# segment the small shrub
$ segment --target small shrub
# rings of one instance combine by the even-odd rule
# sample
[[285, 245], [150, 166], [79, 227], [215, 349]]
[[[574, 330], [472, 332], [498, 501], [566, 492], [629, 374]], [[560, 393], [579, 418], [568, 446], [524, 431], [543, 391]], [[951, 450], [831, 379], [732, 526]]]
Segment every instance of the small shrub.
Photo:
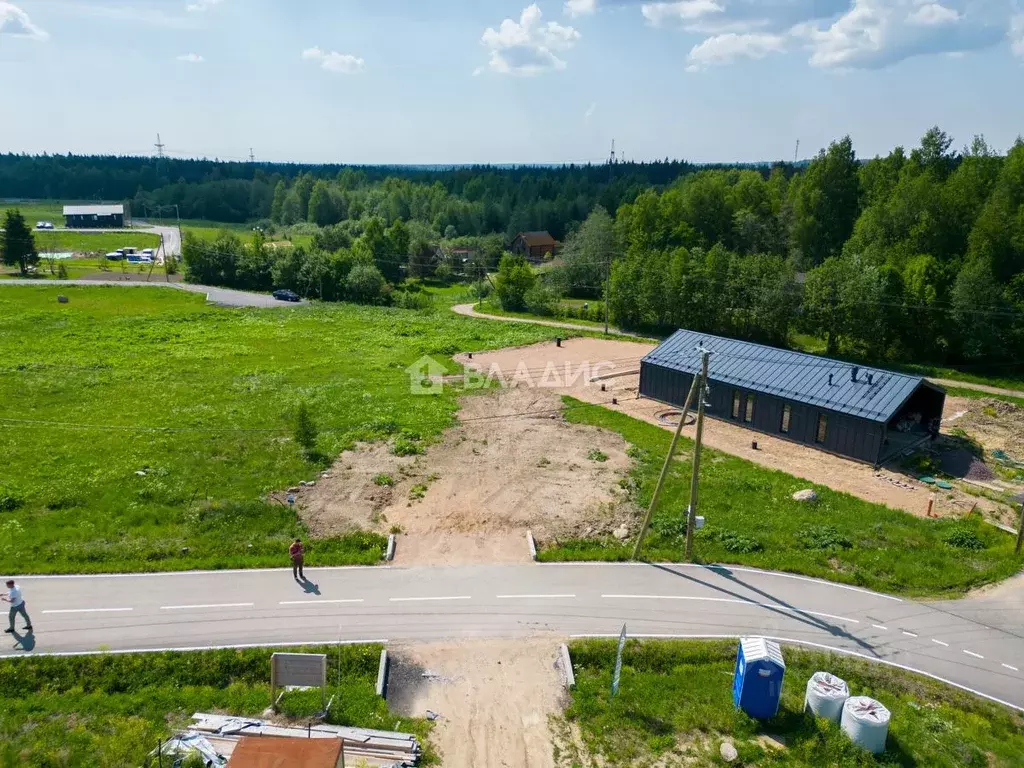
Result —
[[537, 463], [537, 467], [542, 468], [550, 465], [551, 461], [546, 457], [541, 457]]
[[400, 434], [395, 440], [392, 447], [392, 453], [398, 457], [424, 454], [425, 450], [422, 445], [418, 440]]
[[62, 260], [58, 265], [56, 275], [58, 279], [65, 280], [69, 279], [69, 274], [66, 266]]
[[410, 489], [409, 496], [410, 500], [418, 500], [424, 498], [428, 489], [427, 484], [417, 484]]
[[[762, 551], [765, 546], [759, 541], [748, 538], [734, 531], [726, 529], [714, 529], [706, 526], [700, 533], [701, 537], [716, 540], [728, 552], [740, 554], [747, 554]], [[682, 528], [685, 535], [685, 521]]]
[[375, 485], [383, 487], [390, 487], [394, 485], [394, 480], [390, 475], [382, 473], [375, 476], [373, 479]]
[[797, 539], [804, 548], [808, 549], [825, 550], [842, 548], [847, 549], [852, 547], [852, 542], [832, 525], [821, 525], [802, 529], [797, 535]]
[[22, 498], [14, 494], [14, 492], [6, 488], [0, 487], [0, 511], [6, 512], [15, 510], [22, 506], [24, 502]]
[[311, 453], [315, 450], [318, 433], [317, 428], [310, 414], [307, 402], [301, 401], [297, 409], [294, 437], [295, 441], [307, 451]]
[[597, 449], [592, 449], [588, 454], [588, 459], [592, 461], [600, 462], [604, 462], [608, 460], [608, 455], [601, 451]]
[[986, 549], [986, 544], [973, 527], [963, 524], [956, 524], [950, 530], [945, 537], [945, 541], [948, 545], [959, 549], [976, 550]]
[[523, 300], [526, 309], [531, 313], [544, 316], [550, 316], [554, 315], [559, 301], [558, 296], [553, 290], [543, 285], [536, 285], [525, 292]]
[[389, 531], [391, 534], [396, 535], [403, 533], [403, 529], [401, 525], [395, 524], [391, 526]]

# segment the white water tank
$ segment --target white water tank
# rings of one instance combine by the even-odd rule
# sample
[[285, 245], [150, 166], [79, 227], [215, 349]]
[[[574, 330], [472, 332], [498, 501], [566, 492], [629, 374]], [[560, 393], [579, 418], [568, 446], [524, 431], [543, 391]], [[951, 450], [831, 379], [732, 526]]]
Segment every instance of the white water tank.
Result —
[[855, 696], [847, 699], [843, 707], [841, 722], [841, 728], [855, 744], [875, 754], [885, 752], [890, 715], [889, 710], [878, 701], [865, 696]]
[[805, 711], [809, 711], [816, 717], [825, 718], [837, 724], [840, 722], [845, 701], [849, 698], [849, 691], [847, 683], [843, 680], [828, 673], [819, 671], [814, 673], [807, 683], [804, 706]]

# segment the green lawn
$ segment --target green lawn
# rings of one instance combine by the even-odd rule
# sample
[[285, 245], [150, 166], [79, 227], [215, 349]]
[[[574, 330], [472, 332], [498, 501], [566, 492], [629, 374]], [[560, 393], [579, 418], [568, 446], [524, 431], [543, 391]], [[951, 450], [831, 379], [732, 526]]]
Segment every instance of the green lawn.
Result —
[[[199, 711], [258, 716], [270, 703], [270, 657], [275, 649], [243, 649], [180, 653], [155, 653], [69, 657], [29, 657], [0, 661], [0, 766], [91, 766], [109, 768], [141, 765], [147, 754]], [[357, 645], [336, 647], [287, 648], [288, 652], [326, 653], [328, 660], [328, 697], [335, 696], [326, 721], [332, 724], [416, 733], [424, 749], [424, 765], [437, 764], [437, 758], [426, 741], [431, 727], [426, 721], [401, 718], [390, 713], [387, 704], [374, 693], [381, 645]], [[320, 691], [286, 693], [281, 703], [281, 715], [306, 721], [320, 709]]]
[[[594, 329], [596, 331], [603, 331], [604, 327], [603, 322], [598, 322], [569, 317], [545, 316], [523, 311], [523, 312], [504, 310], [496, 301], [486, 300], [480, 305], [473, 301], [474, 307], [478, 313], [500, 317], [509, 317], [533, 320], [541, 322], [555, 322], [571, 324]], [[471, 297], [466, 302], [472, 301]]]
[[28, 202], [0, 202], [0, 217], [8, 210], [17, 210], [21, 212], [29, 226], [34, 228], [37, 221], [48, 221], [57, 226], [63, 226], [64, 222], [63, 211], [63, 203], [56, 201], [32, 201]]
[[[446, 308], [424, 311], [318, 304], [292, 309], [236, 310], [207, 306], [201, 295], [130, 287], [0, 287], [0, 505], [14, 510], [0, 515], [0, 572], [79, 572], [186, 569], [281, 565], [290, 538], [306, 533], [286, 507], [261, 501], [263, 495], [313, 477], [330, 458], [357, 440], [397, 439], [406, 450], [417, 451], [451, 424], [457, 395], [449, 390], [438, 396], [412, 397], [406, 367], [428, 353], [456, 370], [449, 357], [455, 353], [531, 343], [551, 338], [551, 330], [461, 318]], [[385, 540], [376, 534], [357, 534], [311, 542], [308, 559], [314, 565], [378, 562]], [[306, 399], [320, 431], [319, 456], [308, 457], [291, 439], [299, 401]], [[58, 292], [70, 297], [69, 304], [57, 304]]]
[[[977, 518], [965, 521], [929, 520], [854, 497], [706, 448], [701, 459], [700, 512], [708, 522], [695, 538], [695, 555], [705, 563], [731, 563], [805, 574], [882, 591], [912, 596], [955, 596], [977, 586], [1007, 578], [1022, 569], [1024, 557], [1014, 556], [1014, 538]], [[568, 421], [601, 427], [622, 434], [631, 446], [630, 453], [637, 460], [626, 483], [641, 507], [646, 509], [672, 436], [666, 429], [566, 397]], [[644, 555], [651, 560], [676, 561], [682, 560], [693, 442], [682, 437], [678, 457], [670, 471], [645, 546]], [[541, 551], [541, 560], [626, 560], [632, 553], [632, 544], [609, 540], [568, 540]], [[814, 486], [820, 500], [812, 505], [791, 500], [795, 491]]]
[[105, 254], [123, 247], [134, 247], [140, 251], [145, 248], [158, 248], [161, 240], [158, 235], [141, 231], [123, 232], [99, 232], [93, 233], [77, 231], [33, 231], [37, 251], [43, 259], [46, 252], [67, 252]]
[[[556, 753], [559, 766], [650, 766], [658, 759], [657, 766], [723, 766], [719, 753], [720, 742], [727, 737], [740, 753], [734, 765], [783, 768], [914, 766], [933, 768], [987, 768], [1019, 766], [1024, 749], [1024, 718], [1021, 714], [922, 676], [841, 655], [785, 647], [786, 670], [780, 712], [762, 724], [733, 708], [731, 685], [737, 647], [734, 641], [629, 641], [624, 652], [619, 696], [610, 698], [610, 686], [615, 657], [615, 641], [591, 640], [570, 643], [576, 686], [564, 720], [556, 723], [556, 729], [564, 734], [567, 722], [577, 725], [590, 757], [601, 756], [603, 763], [575, 753], [564, 736]], [[886, 752], [876, 756], [854, 746], [837, 725], [802, 713], [806, 681], [818, 670], [831, 672], [847, 681], [852, 695], [867, 695], [882, 702], [892, 713]], [[783, 750], [767, 747], [756, 741], [761, 735], [773, 736], [787, 745]]]

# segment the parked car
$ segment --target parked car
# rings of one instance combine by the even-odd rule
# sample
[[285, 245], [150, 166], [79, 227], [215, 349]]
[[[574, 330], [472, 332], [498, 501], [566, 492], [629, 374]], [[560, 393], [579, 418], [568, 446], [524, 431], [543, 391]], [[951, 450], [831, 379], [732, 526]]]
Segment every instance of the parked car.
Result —
[[296, 293], [288, 289], [280, 289], [273, 292], [273, 298], [284, 301], [299, 302], [301, 299]]
[[124, 258], [124, 254], [119, 251], [114, 251], [106, 254], [106, 259], [111, 260], [121, 260]]
[[155, 250], [151, 248], [147, 248], [142, 250], [140, 255], [143, 257], [148, 257], [151, 259], [155, 257]]
[[49, 230], [54, 228], [54, 226], [51, 222], [45, 221], [37, 221], [35, 227], [38, 230]]

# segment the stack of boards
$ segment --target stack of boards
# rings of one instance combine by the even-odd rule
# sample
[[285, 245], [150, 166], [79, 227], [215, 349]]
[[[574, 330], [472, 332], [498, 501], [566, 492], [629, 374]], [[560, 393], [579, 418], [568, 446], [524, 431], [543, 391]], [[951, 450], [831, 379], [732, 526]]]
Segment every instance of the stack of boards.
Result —
[[325, 738], [343, 739], [344, 745], [344, 755], [349, 764], [394, 768], [410, 768], [418, 764], [421, 751], [417, 738], [411, 734], [317, 724], [308, 727], [276, 725], [262, 720], [204, 713], [197, 713], [192, 716], [193, 721], [188, 731], [204, 735], [218, 752], [228, 758], [235, 745], [244, 737]]

